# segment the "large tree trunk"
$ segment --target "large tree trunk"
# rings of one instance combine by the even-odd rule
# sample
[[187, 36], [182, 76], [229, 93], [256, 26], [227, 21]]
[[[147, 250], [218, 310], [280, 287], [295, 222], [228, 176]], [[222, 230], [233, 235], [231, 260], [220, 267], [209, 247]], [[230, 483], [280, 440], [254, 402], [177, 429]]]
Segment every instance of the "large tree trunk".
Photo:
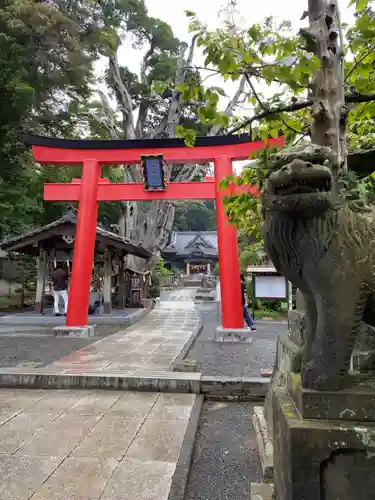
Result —
[[[127, 267], [135, 270], [150, 269], [157, 261], [158, 256], [167, 243], [173, 225], [175, 208], [173, 204], [162, 201], [157, 201], [151, 203], [128, 202], [124, 201], [121, 205], [118, 227], [120, 234], [134, 244], [139, 244], [151, 251], [156, 256], [146, 264], [143, 260], [128, 255]], [[185, 82], [187, 72], [192, 66], [196, 37], [194, 37], [189, 50], [185, 43], [181, 44], [174, 83], [174, 88], [168, 110], [164, 118], [157, 128], [150, 133], [149, 137], [155, 138], [162, 137], [175, 137], [183, 110], [183, 104], [180, 92], [177, 87]], [[151, 100], [146, 99], [141, 103], [136, 124], [134, 126], [132, 103], [131, 98], [125, 84], [121, 78], [121, 73], [116, 54], [109, 59], [109, 68], [119, 110], [121, 114], [124, 134], [125, 139], [143, 138], [144, 126]], [[181, 165], [175, 181], [191, 181], [203, 166], [197, 165]], [[124, 181], [129, 183], [142, 182], [141, 169], [137, 166], [125, 166]], [[226, 108], [227, 115], [232, 115], [238, 102], [244, 91], [245, 77], [241, 77], [238, 90]], [[141, 83], [148, 86], [146, 70], [149, 59], [153, 54], [154, 50], [152, 44], [144, 57], [141, 68]], [[222, 129], [218, 126], [211, 129], [210, 135], [217, 135]], [[168, 166], [167, 178], [170, 179], [172, 166]], [[109, 104], [102, 97], [104, 108]], [[111, 135], [111, 123], [105, 126], [110, 131]]]
[[333, 186], [336, 193], [338, 192], [338, 177], [341, 169], [345, 169], [347, 156], [346, 135], [346, 126], [347, 110], [345, 106], [343, 72], [343, 51], [339, 11], [337, 0], [309, 0], [308, 5], [309, 29], [300, 31], [306, 41], [308, 50], [314, 53], [320, 59], [320, 68], [313, 77], [311, 84], [311, 95], [313, 102], [311, 128], [311, 143], [323, 146], [328, 146], [333, 152], [331, 167], [334, 181]]
[[[341, 169], [346, 169], [347, 159], [346, 131], [347, 109], [345, 105], [344, 88], [343, 59], [344, 55], [339, 11], [338, 0], [308, 0], [308, 10], [309, 28], [299, 31], [306, 41], [307, 49], [320, 59], [320, 67], [312, 79], [310, 87], [310, 96], [313, 102], [312, 115], [310, 130], [312, 143], [330, 148], [331, 152], [329, 165], [331, 169], [333, 178], [333, 192], [339, 196], [339, 176]], [[303, 300], [301, 292], [297, 289], [297, 308], [303, 310]]]

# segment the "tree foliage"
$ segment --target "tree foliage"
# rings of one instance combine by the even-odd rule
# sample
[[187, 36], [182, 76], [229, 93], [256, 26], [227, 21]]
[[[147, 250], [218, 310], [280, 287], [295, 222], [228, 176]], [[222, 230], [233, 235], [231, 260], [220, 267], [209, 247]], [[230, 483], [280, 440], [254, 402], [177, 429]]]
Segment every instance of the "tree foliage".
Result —
[[[235, 16], [230, 16], [218, 30], [211, 30], [190, 11], [192, 43], [189, 47], [177, 38], [168, 24], [149, 15], [144, 0], [42, 0], [4, 0], [0, 7], [0, 110], [2, 118], [0, 125], [0, 237], [50, 222], [61, 215], [64, 204], [43, 203], [43, 182], [68, 182], [80, 172], [75, 168], [39, 167], [33, 163], [31, 155], [17, 139], [21, 127], [36, 133], [64, 137], [114, 138], [183, 137], [192, 145], [196, 135], [249, 132], [252, 138], [284, 135], [288, 145], [309, 140], [309, 81], [320, 63], [288, 21], [276, 22], [272, 17], [244, 29], [236, 25]], [[375, 23], [371, 0], [351, 0], [357, 14], [353, 25], [344, 27], [346, 38], [345, 65], [345, 90], [349, 112], [347, 128], [349, 148], [372, 148], [374, 140], [374, 104], [370, 97], [374, 91]], [[117, 227], [126, 237], [155, 251], [164, 246], [176, 212], [176, 229], [210, 229], [214, 223], [212, 204], [200, 202], [171, 204], [160, 202], [154, 204], [104, 203], [100, 206], [100, 220], [109, 227]], [[228, 215], [241, 231], [259, 237], [260, 217], [257, 200], [246, 195], [227, 201]], [[270, 152], [261, 152], [237, 182], [257, 185], [261, 189], [269, 171], [268, 160]], [[143, 59], [138, 73], [132, 72], [117, 56], [122, 41], [130, 39], [136, 49], [143, 49]], [[200, 180], [208, 167], [173, 165], [168, 173], [173, 180]], [[118, 181], [139, 182], [140, 169], [124, 167], [107, 167], [104, 175]], [[209, 74], [216, 74], [237, 84], [237, 92], [229, 100], [222, 88], [209, 85]], [[194, 66], [195, 44], [203, 50], [205, 57], [204, 69]], [[368, 179], [359, 187], [372, 201], [373, 181]], [[107, 65], [104, 77], [99, 79], [94, 69], [99, 60]], [[237, 112], [239, 104], [249, 109], [250, 117], [240, 118]], [[228, 100], [223, 110], [223, 98]]]
[[[311, 115], [310, 84], [312, 76], [319, 68], [319, 61], [313, 54], [313, 41], [303, 30], [297, 35], [289, 21], [277, 22], [271, 17], [258, 24], [242, 29], [236, 25], [235, 16], [228, 20], [217, 30], [211, 30], [192, 12], [187, 12], [191, 20], [190, 29], [197, 37], [197, 44], [202, 48], [205, 55], [205, 65], [224, 79], [235, 81], [242, 77], [246, 80], [246, 88], [251, 115], [247, 118], [229, 117], [229, 133], [248, 132], [252, 138], [266, 139], [270, 136], [284, 135], [288, 145], [303, 144], [309, 141]], [[352, 26], [342, 25], [346, 39], [344, 69], [346, 104], [348, 108], [347, 139], [349, 149], [370, 148], [374, 145], [375, 82], [374, 78], [375, 46], [375, 15], [371, 0], [351, 0], [351, 4], [356, 8], [355, 20]], [[241, 231], [259, 238], [261, 222], [259, 200], [245, 194], [226, 199], [226, 207], [230, 220]], [[240, 178], [230, 180], [240, 184], [257, 185], [260, 193], [269, 172], [269, 150], [260, 153], [250, 167], [245, 169]], [[373, 183], [367, 179], [359, 183], [351, 178], [362, 195], [369, 195]], [[276, 90], [273, 95], [261, 91], [271, 87]], [[212, 90], [219, 97], [221, 90]], [[219, 114], [218, 104], [216, 110]]]
[[196, 201], [181, 201], [175, 203], [175, 218], [173, 227], [175, 231], [216, 231], [216, 215], [215, 202], [212, 200], [202, 201], [198, 200]]
[[[86, 97], [89, 95], [90, 73], [96, 50], [95, 46], [90, 44], [85, 30], [50, 2], [35, 2], [31, 0], [5, 0], [0, 7], [0, 64], [2, 69], [0, 77], [0, 112], [2, 117], [0, 127], [0, 207], [2, 216], [0, 223], [0, 235], [23, 230], [39, 219], [44, 209], [41, 199], [43, 173], [34, 165], [30, 154], [19, 141], [18, 136], [20, 128], [31, 127], [35, 130], [61, 130], [69, 120], [67, 109], [70, 91]], [[65, 134], [69, 135], [69, 128], [65, 127]]]
[[[120, 138], [175, 136], [179, 123], [191, 126], [200, 134], [208, 131], [197, 119], [196, 110], [198, 103], [182, 103], [176, 86], [186, 81], [197, 84], [196, 75], [185, 67], [194, 53], [175, 37], [171, 27], [163, 21], [149, 16], [143, 0], [103, 0], [97, 3], [90, 0], [4, 0], [0, 7], [0, 63], [2, 70], [0, 77], [1, 114], [0, 137], [0, 238], [10, 234], [18, 233], [36, 225], [43, 225], [60, 216], [64, 207], [63, 203], [43, 203], [43, 182], [67, 182], [80, 175], [79, 168], [40, 167], [33, 162], [31, 154], [18, 139], [20, 129], [26, 129], [35, 133], [60, 137]], [[136, 242], [154, 247], [165, 242], [168, 232], [164, 235], [165, 219], [174, 221], [168, 204], [125, 204], [125, 215], [132, 213], [133, 217], [123, 229], [125, 236]], [[138, 75], [118, 61], [118, 50], [122, 42], [130, 37], [135, 49], [142, 49], [145, 55]], [[124, 214], [120, 204], [102, 203], [99, 211], [102, 222], [110, 227], [119, 227], [119, 215]], [[117, 180], [140, 181], [140, 169], [125, 167], [119, 168], [105, 168], [102, 174]], [[199, 169], [175, 165], [171, 170], [172, 177], [180, 180], [186, 178], [197, 179], [203, 175]], [[95, 69], [98, 62], [105, 63], [107, 68], [104, 79], [100, 79]], [[158, 216], [157, 220], [150, 220], [147, 227], [140, 236], [134, 231], [145, 228], [150, 213]]]

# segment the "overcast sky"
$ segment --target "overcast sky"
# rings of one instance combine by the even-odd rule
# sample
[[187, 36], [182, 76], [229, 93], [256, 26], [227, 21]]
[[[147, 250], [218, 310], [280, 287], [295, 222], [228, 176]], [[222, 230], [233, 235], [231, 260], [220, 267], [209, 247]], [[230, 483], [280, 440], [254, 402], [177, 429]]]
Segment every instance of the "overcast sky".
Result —
[[[150, 16], [157, 17], [165, 21], [171, 25], [175, 34], [178, 38], [189, 42], [190, 38], [188, 30], [189, 20], [185, 14], [184, 10], [190, 10], [196, 13], [199, 18], [213, 28], [220, 26], [221, 20], [218, 14], [221, 9], [227, 4], [227, 0], [145, 0]], [[255, 23], [260, 22], [266, 17], [272, 16], [280, 20], [290, 20], [297, 31], [302, 26], [306, 26], [306, 21], [300, 21], [300, 17], [307, 6], [307, 0], [238, 0], [239, 23], [245, 28]], [[120, 49], [119, 55], [122, 64], [126, 65], [132, 70], [138, 72], [142, 53], [132, 50], [130, 41]], [[341, 0], [340, 5], [343, 23], [352, 21], [352, 16], [348, 9], [346, 0]], [[199, 54], [197, 54], [195, 63], [199, 64]]]

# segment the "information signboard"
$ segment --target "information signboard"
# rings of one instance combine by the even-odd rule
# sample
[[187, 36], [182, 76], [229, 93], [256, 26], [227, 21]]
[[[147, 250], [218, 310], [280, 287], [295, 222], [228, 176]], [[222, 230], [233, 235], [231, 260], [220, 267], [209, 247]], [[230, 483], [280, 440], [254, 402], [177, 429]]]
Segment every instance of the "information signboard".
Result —
[[261, 276], [263, 275], [254, 275], [253, 278], [254, 281], [255, 295], [256, 298], [270, 299], [284, 299], [288, 297], [288, 293], [287, 280], [283, 276], [273, 275]]

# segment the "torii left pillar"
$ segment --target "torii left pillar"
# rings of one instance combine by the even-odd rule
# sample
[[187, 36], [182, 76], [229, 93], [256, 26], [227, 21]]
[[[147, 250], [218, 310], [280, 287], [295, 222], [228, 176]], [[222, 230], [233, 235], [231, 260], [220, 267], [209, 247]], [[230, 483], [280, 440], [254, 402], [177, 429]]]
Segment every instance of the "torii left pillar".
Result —
[[247, 337], [248, 330], [242, 331], [244, 326], [240, 282], [240, 276], [237, 232], [234, 226], [229, 224], [223, 203], [224, 197], [227, 193], [220, 190], [220, 184], [223, 179], [233, 175], [232, 159], [226, 156], [220, 156], [214, 160], [214, 167], [216, 190], [216, 216], [218, 241], [219, 265], [222, 312], [222, 327], [218, 327], [216, 339], [220, 341], [224, 340], [227, 334], [235, 333], [243, 337]]
[[99, 181], [101, 174], [101, 169], [99, 163], [94, 159], [88, 159], [83, 162], [82, 169], [82, 179], [79, 185], [80, 190], [79, 197], [79, 206], [76, 233], [76, 238], [74, 249], [72, 270], [67, 317], [67, 326], [86, 326], [88, 322], [88, 313], [93, 264], [94, 260], [98, 206], [97, 198]]

